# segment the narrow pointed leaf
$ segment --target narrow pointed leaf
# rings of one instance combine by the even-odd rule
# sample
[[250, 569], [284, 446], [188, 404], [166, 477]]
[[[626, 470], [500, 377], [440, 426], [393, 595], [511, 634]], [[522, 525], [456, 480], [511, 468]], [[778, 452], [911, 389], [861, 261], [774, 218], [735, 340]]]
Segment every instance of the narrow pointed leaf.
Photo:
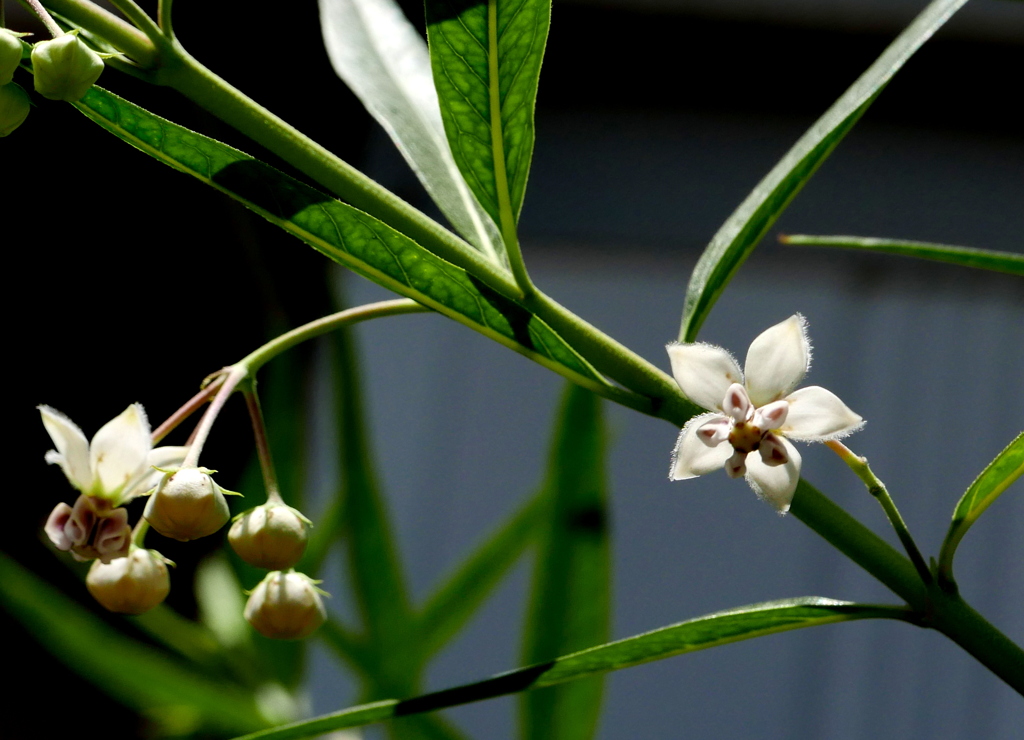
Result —
[[693, 271], [684, 303], [680, 341], [693, 342], [710, 310], [735, 273], [792, 200], [904, 64], [967, 0], [934, 0], [797, 142], [729, 217], [709, 243]]
[[868, 618], [884, 618], [913, 621], [912, 611], [900, 607], [864, 605], [818, 597], [807, 597], [762, 603], [708, 615], [572, 654], [544, 663], [514, 670], [477, 682], [405, 700], [391, 699], [354, 707], [313, 719], [250, 734], [235, 740], [286, 740], [311, 737], [337, 729], [359, 726], [401, 716], [431, 711], [557, 684], [738, 641], [801, 628]]
[[[555, 432], [543, 500], [545, 519], [539, 542], [530, 604], [524, 629], [523, 664], [536, 664], [608, 641], [610, 614], [610, 569], [606, 503], [605, 458], [606, 441], [600, 398], [577, 386], [568, 385]], [[520, 695], [520, 711], [523, 737], [544, 737], [550, 740], [589, 740], [596, 732], [603, 690], [603, 677], [594, 678]]]
[[75, 106], [103, 128], [168, 165], [219, 189], [332, 259], [379, 284], [454, 319], [582, 385], [604, 395], [631, 398], [631, 394], [612, 387], [545, 323], [514, 301], [494, 291], [466, 271], [434, 255], [405, 236], [363, 212], [334, 199], [237, 150], [164, 120], [96, 86]]
[[534, 145], [534, 112], [540, 69], [550, 22], [550, 0], [426, 0], [426, 16], [432, 66], [444, 124], [454, 157], [470, 187], [507, 239], [513, 234], [522, 204]]
[[942, 546], [940, 560], [944, 571], [948, 573], [957, 547], [967, 531], [986, 509], [1024, 473], [1024, 432], [1022, 432], [983, 470], [963, 495], [954, 511], [952, 523]]
[[540, 500], [534, 498], [516, 512], [453, 572], [424, 605], [419, 619], [423, 653], [426, 657], [434, 654], [448, 643], [472, 617], [533, 540], [540, 511]]
[[349, 86], [392, 139], [431, 197], [460, 234], [496, 264], [506, 265], [504, 247], [494, 222], [470, 190], [453, 158], [443, 125], [426, 43], [393, 0], [319, 0], [320, 18], [325, 45], [336, 73]]
[[123, 635], [4, 555], [0, 554], [0, 603], [30, 631], [43, 646], [84, 678], [126, 705], [144, 712], [168, 711], [191, 717], [199, 727], [218, 728], [222, 732], [248, 732], [269, 724], [261, 715], [251, 694], [220, 680], [214, 681], [176, 661], [155, 649]]
[[1024, 276], [1024, 254], [904, 240], [846, 236], [785, 235], [779, 237], [780, 242], [790, 245], [836, 247], [890, 254], [949, 263], [961, 266], [983, 269], [1015, 275]]

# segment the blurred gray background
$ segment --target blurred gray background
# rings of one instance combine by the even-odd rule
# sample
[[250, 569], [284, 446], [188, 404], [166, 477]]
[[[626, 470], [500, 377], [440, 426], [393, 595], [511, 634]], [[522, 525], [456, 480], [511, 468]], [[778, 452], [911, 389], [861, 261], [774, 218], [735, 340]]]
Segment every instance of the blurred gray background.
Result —
[[[798, 310], [808, 318], [815, 355], [806, 383], [829, 387], [869, 422], [849, 443], [886, 482], [923, 550], [935, 555], [958, 497], [981, 469], [1024, 427], [1024, 288], [1009, 277], [905, 260], [775, 245], [777, 232], [889, 236], [1024, 252], [1024, 130], [1012, 110], [1024, 67], [1024, 3], [979, 0], [908, 67], [811, 182], [723, 295], [701, 335], [742, 357], [754, 335]], [[635, 0], [629, 3], [556, 3], [538, 113], [536, 154], [523, 215], [524, 251], [537, 284], [555, 298], [667, 370], [664, 344], [675, 338], [689, 271], [715, 230], [766, 171], [924, 3]], [[600, 738], [1021, 738], [1024, 701], [941, 635], [902, 624], [859, 622], [780, 634], [610, 674]], [[438, 316], [409, 316], [360, 327], [375, 442], [411, 583], [421, 597], [539, 484], [562, 380], [538, 366]], [[674, 484], [666, 476], [677, 429], [606, 403], [612, 439], [610, 469], [614, 572], [614, 637], [623, 637], [727, 607], [807, 594], [887, 604], [898, 599], [792, 517], [779, 517], [744, 485], [721, 474]], [[966, 597], [1014, 640], [1024, 638], [1024, 485], [1018, 481], [963, 541], [956, 569]], [[524, 562], [429, 674], [429, 688], [438, 689], [516, 667], [529, 570]], [[880, 509], [850, 472], [823, 446], [803, 446], [805, 476], [896, 545]], [[450, 711], [455, 722], [476, 738], [514, 737], [515, 699], [500, 699]], [[309, 681], [314, 712], [330, 711], [355, 698], [325, 656], [318, 655]], [[414, 198], [417, 185], [380, 131], [370, 149], [370, 175]], [[344, 290], [353, 303], [384, 298], [386, 292], [348, 275]], [[328, 493], [337, 472], [324, 453], [313, 488]], [[631, 41], [602, 57], [602, 33]]]

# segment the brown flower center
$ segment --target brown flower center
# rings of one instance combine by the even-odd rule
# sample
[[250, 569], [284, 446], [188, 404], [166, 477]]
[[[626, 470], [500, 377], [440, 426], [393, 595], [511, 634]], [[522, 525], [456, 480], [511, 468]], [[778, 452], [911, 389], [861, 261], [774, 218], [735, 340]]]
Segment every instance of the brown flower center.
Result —
[[764, 434], [761, 429], [747, 422], [740, 422], [735, 424], [729, 434], [728, 441], [736, 451], [743, 453], [748, 453], [756, 451], [759, 447]]

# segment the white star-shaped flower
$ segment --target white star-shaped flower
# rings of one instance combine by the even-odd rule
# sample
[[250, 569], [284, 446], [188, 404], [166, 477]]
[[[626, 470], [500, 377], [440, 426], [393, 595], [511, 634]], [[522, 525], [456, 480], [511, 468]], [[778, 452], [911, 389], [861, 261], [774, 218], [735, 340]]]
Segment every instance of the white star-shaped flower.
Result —
[[45, 427], [57, 449], [46, 452], [45, 462], [59, 465], [73, 487], [85, 495], [109, 501], [113, 506], [118, 506], [153, 488], [159, 480], [161, 473], [153, 468], [180, 465], [187, 452], [187, 447], [152, 447], [150, 426], [143, 407], [137, 402], [102, 427], [89, 443], [79, 427], [66, 416], [53, 408], [43, 405], [38, 407]]
[[710, 412], [693, 417], [681, 431], [673, 455], [669, 479], [678, 480], [693, 478], [724, 467], [730, 477], [744, 476], [755, 492], [784, 514], [789, 508], [800, 476], [801, 456], [789, 440], [822, 441], [843, 437], [859, 429], [865, 421], [828, 390], [814, 385], [793, 391], [806, 374], [811, 356], [804, 318], [797, 314], [761, 333], [751, 344], [746, 357], [745, 375], [734, 358], [723, 348], [703, 343], [668, 345], [674, 378], [687, 398]]

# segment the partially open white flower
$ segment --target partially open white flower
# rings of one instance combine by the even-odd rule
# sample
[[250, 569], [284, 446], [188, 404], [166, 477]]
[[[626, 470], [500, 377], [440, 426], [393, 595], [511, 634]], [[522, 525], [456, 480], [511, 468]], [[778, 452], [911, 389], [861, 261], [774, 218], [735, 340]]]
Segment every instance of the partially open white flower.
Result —
[[696, 416], [685, 425], [676, 443], [669, 477], [673, 480], [690, 479], [724, 467], [730, 477], [744, 476], [755, 492], [783, 513], [788, 511], [800, 476], [801, 456], [789, 440], [822, 441], [843, 437], [859, 429], [865, 421], [828, 390], [814, 385], [793, 391], [809, 369], [810, 349], [803, 316], [797, 314], [759, 334], [748, 349], [744, 375], [735, 359], [723, 348], [707, 344], [669, 344], [668, 350], [675, 379], [686, 396], [711, 413]]
[[48, 463], [59, 465], [73, 487], [86, 495], [109, 501], [114, 506], [119, 506], [153, 488], [159, 480], [161, 473], [153, 468], [180, 465], [187, 452], [187, 447], [152, 447], [150, 427], [143, 407], [137, 402], [102, 427], [89, 443], [79, 427], [63, 414], [48, 406], [38, 406], [44, 425], [56, 448], [47, 452], [45, 458]]

